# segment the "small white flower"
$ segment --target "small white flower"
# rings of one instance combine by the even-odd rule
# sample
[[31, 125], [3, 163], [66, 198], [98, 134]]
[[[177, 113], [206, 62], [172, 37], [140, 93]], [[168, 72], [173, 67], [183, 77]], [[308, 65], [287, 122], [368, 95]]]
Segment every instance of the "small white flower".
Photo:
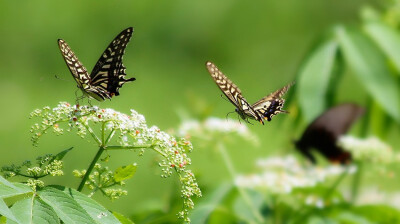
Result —
[[201, 138], [210, 139], [215, 138], [216, 134], [224, 134], [222, 135], [231, 134], [235, 134], [256, 144], [258, 143], [258, 138], [254, 134], [250, 132], [246, 125], [234, 120], [230, 119], [225, 119], [210, 117], [203, 121], [191, 120], [186, 121], [181, 124], [178, 130], [178, 134], [181, 136], [193, 136]]
[[354, 159], [366, 162], [377, 163], [381, 163], [385, 164], [393, 162], [395, 158], [392, 150], [390, 146], [375, 137], [371, 137], [364, 139], [360, 139], [350, 136], [343, 136], [338, 140], [338, 145], [342, 147], [347, 151], [351, 152]]
[[298, 188], [312, 187], [324, 181], [328, 178], [342, 174], [344, 172], [354, 172], [354, 168], [350, 167], [345, 167], [338, 165], [331, 165], [327, 167], [303, 166], [299, 164], [295, 157], [291, 156], [285, 157], [273, 157], [257, 160], [256, 165], [262, 169], [261, 173], [255, 174], [237, 176], [235, 180], [236, 185], [248, 188], [258, 188], [267, 189], [269, 192], [279, 194], [285, 194], [290, 193], [293, 189]]

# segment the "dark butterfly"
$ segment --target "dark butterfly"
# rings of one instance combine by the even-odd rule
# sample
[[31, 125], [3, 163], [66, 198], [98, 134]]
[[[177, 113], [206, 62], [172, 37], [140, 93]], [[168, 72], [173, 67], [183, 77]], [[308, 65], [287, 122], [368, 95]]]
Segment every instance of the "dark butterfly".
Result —
[[114, 95], [119, 96], [119, 89], [124, 84], [135, 80], [135, 78], [125, 79], [126, 73], [126, 67], [123, 65], [122, 60], [125, 49], [133, 33], [133, 28], [129, 27], [116, 36], [103, 53], [90, 74], [87, 71], [87, 70], [78, 59], [75, 54], [64, 40], [60, 39], [58, 41], [59, 47], [66, 63], [73, 76], [77, 83], [79, 88], [83, 91], [83, 93], [99, 101], [102, 101], [106, 99], [111, 99]]
[[345, 151], [337, 145], [337, 141], [340, 136], [346, 133], [353, 123], [366, 111], [361, 107], [355, 104], [349, 103], [342, 104], [329, 109], [317, 118], [307, 127], [302, 136], [295, 144], [296, 148], [313, 163], [317, 163], [314, 157], [310, 152], [312, 148], [318, 151], [331, 162], [335, 163], [348, 164], [351, 160], [351, 154]]
[[264, 119], [270, 121], [272, 117], [280, 113], [289, 113], [282, 109], [285, 101], [282, 97], [294, 83], [291, 83], [284, 87], [276, 91], [261, 99], [252, 105], [250, 105], [242, 95], [240, 89], [230, 80], [211, 62], [206, 62], [206, 66], [212, 78], [213, 78], [217, 85], [230, 101], [236, 107], [235, 111], [239, 114], [242, 119], [247, 121], [250, 118], [258, 121], [264, 125]]

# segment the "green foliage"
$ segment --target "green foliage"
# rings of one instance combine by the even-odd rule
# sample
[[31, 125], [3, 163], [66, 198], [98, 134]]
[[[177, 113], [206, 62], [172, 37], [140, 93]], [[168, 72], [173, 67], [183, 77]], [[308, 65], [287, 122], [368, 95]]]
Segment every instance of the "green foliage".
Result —
[[136, 172], [137, 166], [136, 164], [129, 164], [131, 165], [124, 166], [117, 168], [115, 172], [114, 173], [114, 180], [117, 182], [121, 182], [121, 181], [129, 179], [133, 177]]
[[[85, 195], [73, 189], [60, 186], [48, 186], [33, 192], [30, 188], [23, 184], [13, 183], [3, 180], [0, 186], [0, 196], [1, 200], [0, 207], [0, 214], [8, 219], [6, 220], [11, 223], [19, 223], [23, 224], [28, 223], [60, 223], [60, 220], [66, 223], [120, 223], [107, 209]], [[6, 205], [3, 200], [4, 199], [20, 195], [27, 195], [21, 199], [18, 200], [12, 205], [10, 209]]]
[[[398, 78], [400, 71], [400, 33], [393, 27], [389, 25], [382, 19], [383, 15], [367, 7], [363, 12], [364, 17], [362, 23], [358, 26], [335, 25], [329, 33], [324, 36], [323, 41], [314, 46], [307, 59], [303, 61], [298, 77], [297, 97], [303, 116], [307, 122], [311, 121], [325, 109], [336, 103], [332, 97], [340, 91], [339, 86], [341, 79], [341, 75], [336, 71], [343, 72], [339, 67], [344, 67], [350, 69], [351, 73], [355, 75], [359, 84], [363, 86], [372, 102], [368, 106], [371, 111], [369, 119], [372, 124], [371, 129], [373, 133], [379, 136], [384, 136], [387, 131], [386, 124], [386, 115], [392, 120], [400, 124], [400, 112]], [[377, 113], [377, 107], [381, 112]]]

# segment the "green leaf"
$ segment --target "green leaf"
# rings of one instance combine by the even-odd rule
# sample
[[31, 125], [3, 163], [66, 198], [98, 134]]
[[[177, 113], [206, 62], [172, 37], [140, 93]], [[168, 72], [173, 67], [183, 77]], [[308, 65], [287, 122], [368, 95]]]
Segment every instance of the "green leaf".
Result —
[[86, 195], [79, 192], [75, 190], [70, 188], [66, 188], [59, 186], [54, 186], [61, 190], [75, 200], [90, 216], [96, 223], [109, 224], [111, 224], [120, 223], [116, 217], [110, 212], [105, 208], [99, 204], [94, 200], [90, 198]]
[[358, 206], [351, 209], [351, 212], [355, 213], [366, 218], [372, 222], [377, 223], [400, 223], [400, 212], [398, 209], [385, 205], [367, 205], [363, 206]]
[[7, 223], [11, 223], [11, 224], [15, 223], [28, 224], [33, 223], [32, 218], [33, 198], [25, 198], [27, 199], [20, 200], [15, 203], [11, 208], [11, 210], [18, 221], [19, 222], [10, 221], [12, 220], [7, 220]]
[[349, 212], [345, 211], [340, 213], [334, 218], [340, 222], [338, 223], [353, 224], [374, 224], [367, 219], [366, 218], [356, 214]]
[[[248, 196], [249, 196], [249, 202], [245, 201], [242, 196], [238, 196], [234, 203], [234, 208], [235, 214], [244, 220], [246, 220], [246, 223], [254, 223], [258, 220], [252, 209], [256, 209], [260, 212], [262, 204], [265, 200], [264, 196], [260, 193], [253, 190], [247, 190], [243, 189], [243, 191], [246, 191]], [[251, 203], [251, 205], [247, 204]]]
[[7, 223], [37, 224], [58, 224], [61, 222], [52, 208], [41, 200], [34, 197], [21, 200], [17, 202], [12, 206], [11, 210], [15, 216], [19, 221], [15, 222], [8, 220]]
[[0, 199], [0, 213], [1, 215], [6, 217], [7, 219], [12, 220], [17, 222], [17, 218], [14, 216], [12, 212], [6, 204], [3, 199]]
[[45, 203], [39, 198], [35, 198], [33, 206], [33, 213], [32, 217], [33, 219], [33, 223], [42, 224], [58, 224], [61, 222], [60, 221], [56, 213], [49, 205]]
[[379, 22], [372, 22], [365, 24], [363, 28], [366, 32], [384, 53], [388, 56], [390, 60], [394, 65], [396, 69], [398, 74], [400, 74], [400, 33], [395, 29], [383, 23]]
[[71, 197], [64, 192], [60, 190], [53, 187], [46, 187], [41, 190], [37, 192], [40, 198], [46, 203], [51, 206], [60, 218], [64, 223], [85, 223], [92, 224], [96, 223], [74, 198]]
[[207, 220], [213, 211], [218, 207], [221, 202], [228, 194], [233, 189], [233, 185], [225, 183], [221, 185], [213, 192], [208, 197], [204, 198], [202, 202], [197, 205], [195, 210], [191, 213], [190, 218], [193, 224], [201, 224], [206, 223]]
[[62, 151], [55, 155], [54, 159], [49, 162], [50, 163], [55, 160], [62, 160], [65, 155], [74, 148], [72, 147], [71, 147], [67, 149]]
[[114, 174], [114, 180], [117, 182], [121, 182], [121, 181], [129, 179], [133, 177], [136, 172], [137, 166], [136, 164], [129, 164], [131, 165], [124, 166], [117, 168]]
[[121, 224], [134, 224], [134, 222], [128, 218], [119, 213], [114, 211], [114, 212], [111, 213], [119, 220]]
[[357, 30], [349, 30], [341, 26], [336, 28], [336, 34], [338, 38], [346, 61], [353, 70], [360, 81], [371, 95], [390, 116], [400, 123], [400, 118], [398, 92], [397, 82], [391, 74], [385, 62], [385, 58], [369, 39]]
[[13, 184], [7, 181], [10, 184], [4, 185], [0, 184], [0, 198], [5, 198], [12, 197], [14, 196], [32, 192], [32, 189], [28, 186], [24, 184], [19, 183], [15, 183]]
[[298, 88], [297, 88], [300, 106], [306, 121], [310, 122], [320, 114], [323, 112], [327, 105], [325, 101], [329, 83], [331, 77], [333, 66], [337, 52], [338, 46], [337, 41], [329, 40], [324, 42], [314, 50], [304, 63], [298, 75]]

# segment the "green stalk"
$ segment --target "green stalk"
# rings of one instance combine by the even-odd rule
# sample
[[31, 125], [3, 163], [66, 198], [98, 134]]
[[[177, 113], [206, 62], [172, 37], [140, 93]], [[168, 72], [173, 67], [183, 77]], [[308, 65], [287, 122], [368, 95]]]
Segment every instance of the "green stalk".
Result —
[[[239, 186], [235, 185], [239, 193], [245, 202], [251, 210], [256, 219], [257, 219], [258, 223], [263, 223], [264, 219], [257, 209], [252, 203], [249, 196], [244, 189]], [[232, 180], [237, 176], [232, 161], [227, 152], [224, 145], [220, 142], [216, 145], [220, 153], [231, 176]]]
[[[332, 185], [326, 192], [323, 196], [323, 199], [324, 201], [331, 196], [331, 195], [334, 191], [344, 179], [347, 175], [349, 172], [349, 167], [347, 167], [345, 171], [338, 177]], [[293, 224], [302, 223], [304, 222], [305, 218], [313, 212], [315, 208], [311, 207], [307, 208], [306, 208], [304, 213], [300, 216], [301, 217], [294, 220]], [[301, 212], [300, 210], [299, 214]]]
[[356, 201], [358, 193], [360, 186], [362, 174], [363, 164], [361, 161], [357, 161], [359, 162], [356, 162], [357, 166], [357, 171], [354, 176], [352, 184], [351, 193], [351, 202], [354, 203]]
[[104, 151], [105, 149], [105, 147], [101, 145], [99, 149], [88, 168], [77, 190], [80, 192], [81, 192], [94, 167], [97, 162]]

